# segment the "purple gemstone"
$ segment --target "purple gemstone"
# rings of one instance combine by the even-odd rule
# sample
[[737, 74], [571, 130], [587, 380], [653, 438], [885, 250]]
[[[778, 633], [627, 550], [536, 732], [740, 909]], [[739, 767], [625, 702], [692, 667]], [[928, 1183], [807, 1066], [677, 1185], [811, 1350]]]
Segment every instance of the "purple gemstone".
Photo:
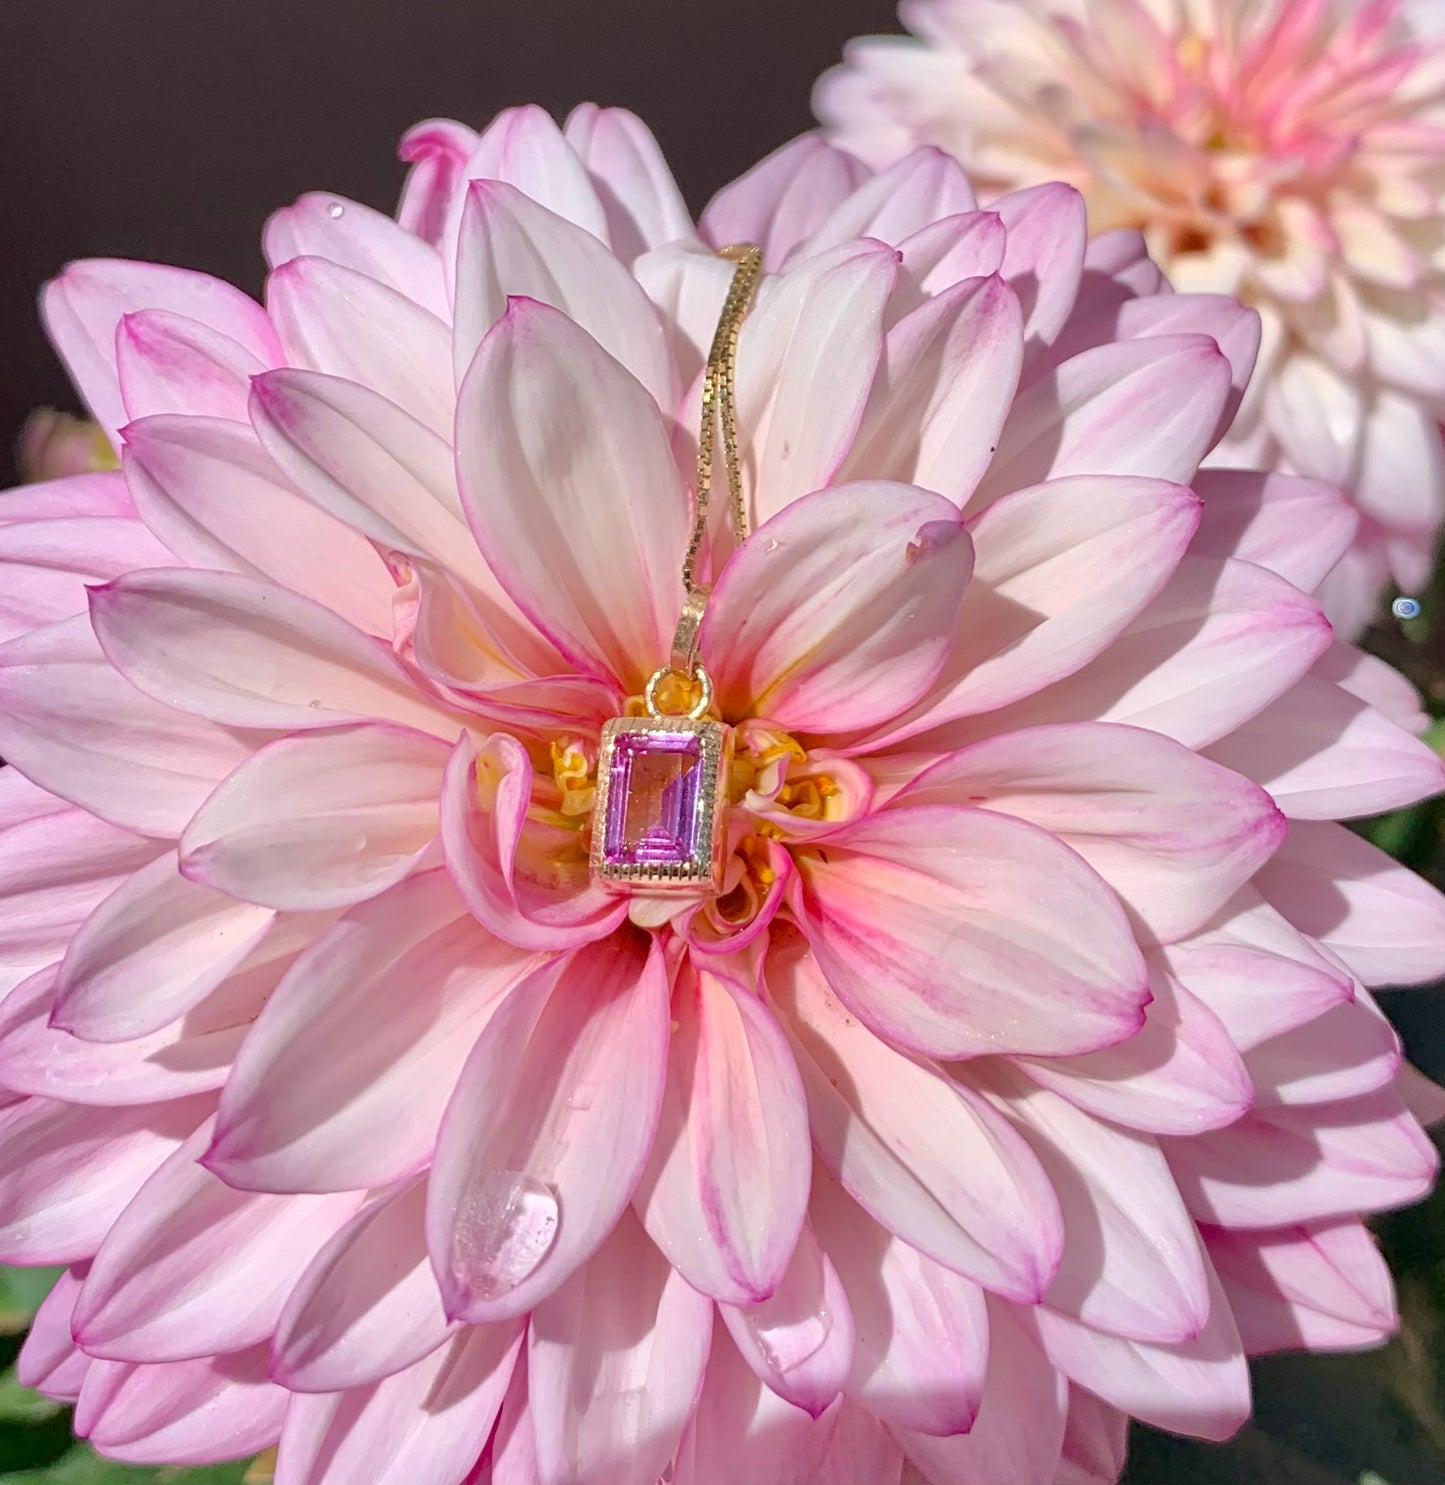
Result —
[[612, 752], [602, 858], [608, 866], [682, 866], [692, 861], [698, 844], [703, 766], [700, 738], [695, 733], [661, 732], [625, 732], [616, 737]]

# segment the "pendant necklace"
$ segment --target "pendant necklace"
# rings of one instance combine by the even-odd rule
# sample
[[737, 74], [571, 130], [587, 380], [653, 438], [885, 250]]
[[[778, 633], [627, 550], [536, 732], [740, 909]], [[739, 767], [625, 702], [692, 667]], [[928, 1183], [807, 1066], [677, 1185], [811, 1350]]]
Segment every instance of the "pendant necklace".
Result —
[[695, 567], [705, 533], [712, 482], [716, 424], [720, 423], [734, 538], [740, 544], [748, 534], [737, 442], [735, 380], [738, 333], [761, 278], [762, 252], [755, 245], [743, 244], [720, 249], [720, 255], [737, 264], [709, 353], [703, 379], [695, 520], [681, 570], [686, 596], [668, 660], [649, 679], [644, 694], [645, 715], [611, 718], [601, 730], [589, 869], [595, 882], [613, 890], [716, 892], [721, 886], [726, 831], [722, 828], [731, 750], [731, 728], [710, 716], [714, 687], [698, 653], [698, 637], [711, 589], [696, 582]]

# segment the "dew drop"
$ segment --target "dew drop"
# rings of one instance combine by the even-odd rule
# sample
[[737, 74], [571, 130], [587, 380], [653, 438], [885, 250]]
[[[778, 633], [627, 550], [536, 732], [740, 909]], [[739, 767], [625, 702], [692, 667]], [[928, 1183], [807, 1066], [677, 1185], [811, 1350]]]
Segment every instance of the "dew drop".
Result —
[[482, 1173], [473, 1183], [458, 1214], [452, 1253], [453, 1273], [477, 1299], [491, 1299], [512, 1291], [539, 1266], [555, 1242], [560, 1210], [552, 1188], [519, 1171], [497, 1170]]
[[344, 213], [345, 209], [344, 205], [340, 202], [333, 201], [328, 206], [328, 214], [334, 219], [342, 217]]
[[566, 1101], [569, 1108], [580, 1111], [584, 1111], [590, 1109], [598, 1091], [597, 1085], [582, 1082], [568, 1096]]
[[765, 550], [769, 553], [776, 551], [779, 544], [775, 538], [769, 538], [765, 543]]
[[779, 1373], [786, 1373], [801, 1365], [815, 1355], [827, 1341], [831, 1328], [831, 1319], [826, 1309], [821, 1307], [807, 1315], [781, 1315], [771, 1323], [760, 1314], [753, 1322], [753, 1334], [767, 1362]]

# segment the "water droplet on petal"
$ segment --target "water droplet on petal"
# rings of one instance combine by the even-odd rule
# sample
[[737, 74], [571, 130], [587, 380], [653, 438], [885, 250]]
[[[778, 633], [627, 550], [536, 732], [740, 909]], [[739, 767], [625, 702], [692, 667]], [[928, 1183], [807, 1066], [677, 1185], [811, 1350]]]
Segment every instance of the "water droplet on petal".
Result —
[[769, 538], [765, 543], [765, 551], [771, 553], [777, 550], [779, 544], [775, 538]]
[[567, 1107], [580, 1111], [589, 1110], [598, 1092], [597, 1086], [589, 1083], [578, 1084], [567, 1098]]
[[537, 1268], [554, 1245], [560, 1211], [553, 1189], [522, 1172], [507, 1170], [484, 1172], [472, 1186], [457, 1218], [452, 1255], [453, 1272], [476, 1299], [491, 1299], [512, 1291]]
[[328, 207], [328, 213], [334, 219], [339, 218], [344, 214], [345, 208], [341, 202], [331, 202]]
[[782, 1314], [774, 1318], [766, 1314], [766, 1303], [755, 1317], [752, 1327], [755, 1338], [767, 1361], [780, 1373], [785, 1373], [801, 1365], [817, 1353], [828, 1339], [832, 1322], [827, 1310], [821, 1307], [812, 1313], [801, 1316]]

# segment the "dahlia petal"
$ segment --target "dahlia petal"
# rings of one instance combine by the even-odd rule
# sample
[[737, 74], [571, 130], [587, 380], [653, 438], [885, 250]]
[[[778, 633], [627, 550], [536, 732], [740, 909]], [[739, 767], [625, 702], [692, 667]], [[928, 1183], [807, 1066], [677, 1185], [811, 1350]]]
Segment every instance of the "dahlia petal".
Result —
[[474, 129], [450, 119], [429, 119], [409, 128], [398, 144], [398, 157], [411, 165], [398, 207], [397, 220], [403, 230], [438, 249], [445, 244], [450, 211], [459, 201], [466, 178], [466, 166], [479, 140]]
[[[851, 1010], [888, 1041], [933, 1055], [958, 1057], [993, 1052], [1067, 1055], [1113, 1044], [1139, 1030], [1148, 998], [1147, 975], [1123, 911], [1102, 881], [1073, 853], [1039, 828], [983, 810], [937, 805], [895, 808], [861, 820], [819, 847], [797, 856], [804, 927], [828, 983]], [[1050, 881], [1047, 902], [1040, 901], [1033, 883]]]
[[264, 448], [306, 498], [385, 550], [427, 557], [453, 573], [486, 602], [488, 622], [496, 620], [498, 609], [515, 613], [478, 551], [464, 520], [450, 445], [392, 403], [358, 384], [310, 372], [287, 369], [259, 378], [253, 387], [251, 419]]
[[1064, 1239], [1057, 1203], [1036, 1157], [1009, 1124], [971, 1090], [892, 1050], [844, 1012], [823, 982], [815, 961], [792, 945], [768, 958], [768, 988], [793, 1043], [808, 1100], [811, 1129], [819, 1155], [857, 1202], [890, 1232], [932, 1259], [1007, 1296], [1027, 1302], [1037, 1301], [1052, 1280]]
[[0, 766], [0, 831], [65, 812], [69, 808], [65, 801], [34, 785], [13, 767]]
[[848, 1395], [889, 1425], [937, 1436], [964, 1433], [973, 1425], [982, 1396], [988, 1353], [988, 1321], [983, 1292], [976, 1283], [938, 1264], [888, 1233], [852, 1203], [830, 1175], [820, 1172], [815, 1178], [811, 1215], [823, 1246], [836, 1266], [853, 1315], [856, 1337]]
[[932, 696], [868, 740], [877, 749], [952, 720], [993, 711], [1074, 674], [1102, 653], [1106, 664], [1118, 637], [1166, 584], [1182, 558], [1198, 518], [1198, 499], [1182, 487], [1135, 479], [1075, 477], [1008, 494], [967, 524], [975, 546], [975, 574], [964, 597], [954, 647]]
[[1445, 762], [1427, 745], [1348, 692], [1314, 675], [1305, 675], [1291, 690], [1211, 747], [1207, 756], [1262, 784], [1287, 816], [1297, 819], [1341, 819], [1375, 814], [1414, 803], [1445, 788]]
[[1181, 483], [1190, 482], [1213, 439], [1230, 387], [1230, 366], [1211, 338], [1197, 335], [1176, 335], [1108, 343], [1082, 352], [1023, 390], [1014, 402], [998, 442], [998, 450], [975, 493], [971, 507], [979, 510], [1008, 491], [1072, 475], [1136, 476]]
[[520, 984], [485, 1027], [459, 1079], [442, 1126], [431, 1176], [428, 1216], [429, 1245], [449, 1316], [475, 1322], [522, 1314], [555, 1290], [600, 1247], [630, 1201], [651, 1149], [666, 1070], [669, 995], [661, 954], [628, 936], [585, 947], [546, 965]]
[[40, 1305], [15, 1361], [15, 1375], [20, 1384], [55, 1400], [74, 1402], [79, 1394], [91, 1360], [75, 1345], [71, 1329], [71, 1316], [84, 1274], [84, 1265], [72, 1267], [62, 1274]]
[[607, 235], [615, 255], [627, 264], [646, 251], [680, 239], [695, 238], [691, 215], [651, 130], [633, 113], [623, 108], [602, 108], [585, 102], [573, 109], [566, 121], [563, 134], [588, 171], [607, 217]]
[[586, 333], [557, 311], [534, 301], [515, 299], [482, 344], [459, 391], [457, 456], [464, 501], [480, 550], [520, 609], [584, 672], [640, 691], [651, 656], [664, 657], [682, 599], [676, 556], [686, 547], [687, 504], [662, 415], [646, 390]]
[[[607, 937], [627, 918], [628, 900], [591, 883], [577, 832], [558, 828], [561, 844], [546, 836], [547, 850], [533, 849], [527, 812], [531, 809], [533, 769], [522, 744], [502, 733], [493, 734], [479, 749], [470, 733], [463, 733], [448, 763], [442, 790], [441, 813], [442, 842], [456, 888], [479, 923], [507, 943], [534, 950], [562, 950]], [[481, 790], [490, 797], [483, 809]]]
[[970, 278], [998, 275], [1004, 260], [1007, 232], [996, 212], [975, 210], [930, 223], [897, 244], [902, 257], [899, 284], [887, 310], [887, 323], [891, 326], [935, 296]]
[[174, 559], [141, 523], [131, 518], [63, 518], [34, 521], [17, 521], [0, 527], [0, 643], [86, 611], [88, 585], [105, 582], [137, 568], [172, 565]]
[[319, 258], [367, 276], [399, 292], [430, 313], [447, 319], [449, 310], [441, 259], [433, 243], [404, 218], [400, 223], [367, 205], [320, 192], [303, 194], [294, 204], [276, 211], [267, 221], [262, 238], [268, 266], [274, 270], [300, 257]]
[[1445, 506], [1445, 453], [1442, 448], [1433, 406], [1383, 390], [1375, 397], [1364, 426], [1358, 471], [1352, 490], [1363, 513], [1390, 528], [1406, 532], [1424, 549], [1412, 585], [1424, 585], [1430, 570], [1429, 557]]
[[180, 876], [176, 854], [168, 853], [134, 873], [80, 927], [66, 952], [57, 981], [53, 1025], [95, 1041], [126, 1041], [155, 1032], [198, 1004], [249, 955], [273, 924], [273, 911], [237, 900]]
[[889, 1431], [870, 1411], [846, 1400], [836, 1412], [836, 1419], [826, 1453], [814, 1472], [806, 1477], [812, 1485], [857, 1485], [858, 1480], [866, 1480], [871, 1485], [900, 1485], [905, 1456]]
[[1352, 977], [1259, 897], [1250, 887], [1234, 897], [1209, 928], [1180, 944], [1169, 946], [1161, 956], [1170, 973], [1222, 1021], [1235, 1045], [1244, 1053], [1273, 1037], [1305, 1025], [1355, 996]]
[[914, 703], [931, 688], [948, 654], [973, 562], [973, 547], [950, 501], [913, 486], [874, 482], [840, 486], [796, 500], [751, 535], [724, 567], [704, 619], [701, 641], [721, 703], [728, 714], [764, 716], [787, 730], [843, 732], [879, 724]]
[[[531, 961], [488, 935], [468, 915], [443, 871], [435, 871], [411, 879], [352, 911], [299, 957], [278, 986], [243, 1044], [223, 1096], [214, 1145], [206, 1156], [206, 1164], [237, 1187], [271, 1191], [326, 1191], [377, 1187], [415, 1172], [430, 1156], [443, 1110], [472, 1043], [502, 998]], [[355, 1056], [336, 1057], [341, 1045], [352, 1046]]]
[[62, 807], [59, 811], [19, 821], [0, 834], [0, 987], [7, 991], [35, 971], [54, 964], [64, 954], [76, 930], [112, 892], [164, 850], [162, 844], [119, 830], [81, 811]]
[[665, 1260], [632, 1217], [624, 1214], [608, 1240], [561, 1288], [541, 1301], [531, 1318], [528, 1335], [528, 1391], [540, 1477], [551, 1485], [655, 1485], [674, 1453], [701, 1387], [712, 1331], [712, 1307]]
[[469, 186], [460, 231], [453, 363], [456, 382], [460, 384], [484, 338], [506, 311], [510, 297], [524, 297], [560, 310], [643, 385], [664, 412], [671, 414], [679, 397], [678, 379], [662, 320], [625, 266], [591, 233], [550, 211], [513, 186], [485, 179]]
[[1129, 1419], [1127, 1414], [1106, 1404], [1076, 1384], [1070, 1383], [1068, 1412], [1059, 1473], [1053, 1485], [1114, 1485], [1123, 1473], [1126, 1457]]
[[704, 969], [683, 968], [674, 992], [668, 1071], [656, 1141], [635, 1202], [652, 1239], [693, 1288], [717, 1300], [743, 1304], [765, 1299], [780, 1284], [801, 1229], [807, 1204], [811, 1153], [803, 1086], [784, 1034], [753, 992]]
[[33, 1097], [0, 1110], [0, 1261], [22, 1264], [73, 1262], [90, 1257], [147, 1177], [173, 1153], [215, 1106], [213, 1096], [203, 1095], [158, 1105], [103, 1111]]
[[1022, 357], [1021, 319], [1016, 295], [997, 276], [967, 280], [937, 294], [890, 329], [884, 343], [883, 358], [860, 427], [842, 471], [843, 477], [886, 477], [934, 489], [962, 507], [988, 465], [1016, 389]]
[[831, 484], [856, 434], [882, 354], [884, 311], [898, 275], [899, 255], [896, 250], [866, 238], [808, 258], [778, 277], [764, 280], [739, 336], [736, 401], [745, 490], [750, 491], [754, 529], [800, 496]]
[[0, 651], [0, 753], [37, 784], [116, 825], [174, 840], [214, 786], [248, 756], [249, 746], [232, 731], [148, 698], [126, 681], [103, 657], [87, 614], [11, 642]]
[[1269, 569], [1307, 593], [1315, 590], [1348, 549], [1358, 523], [1358, 515], [1337, 488], [1287, 474], [1206, 468], [1196, 475], [1192, 485], [1203, 502], [1200, 525], [1190, 549], [1196, 555], [1219, 558], [1234, 557]]
[[424, 1359], [449, 1339], [456, 1327], [446, 1319], [427, 1254], [425, 1238], [426, 1181], [424, 1177], [365, 1205], [327, 1242], [299, 1278], [278, 1321], [269, 1375], [293, 1392], [337, 1392], [373, 1384]]
[[190, 318], [229, 337], [264, 364], [275, 365], [281, 349], [262, 307], [230, 285], [202, 273], [155, 264], [114, 259], [93, 259], [70, 264], [42, 293], [42, 313], [48, 332], [93, 415], [111, 437], [128, 419], [122, 400], [116, 364], [116, 330], [123, 316], [134, 311], [163, 310]]
[[250, 728], [310, 729], [377, 718], [397, 722], [450, 740], [456, 725], [438, 706], [424, 699], [404, 670], [380, 644], [320, 604], [260, 579], [239, 574], [170, 569], [133, 574], [91, 591], [91, 620], [106, 655], [131, 684], [159, 701], [224, 724]]
[[[124, 467], [144, 523], [182, 560], [197, 567], [238, 572], [270, 580], [323, 604], [369, 633], [387, 635], [391, 632], [393, 581], [369, 541], [286, 486], [248, 428], [232, 421], [189, 416], [147, 418], [125, 429]], [[135, 565], [174, 567], [172, 559]], [[324, 550], [325, 563], [314, 560]]]
[[1201, 1222], [1235, 1228], [1259, 1228], [1325, 1220], [1408, 1205], [1424, 1196], [1433, 1184], [1440, 1161], [1434, 1146], [1393, 1090], [1387, 1088], [1366, 1096], [1317, 1107], [1261, 1106], [1230, 1127], [1191, 1139], [1163, 1141], [1179, 1189], [1194, 1216]]
[[290, 365], [363, 384], [400, 408], [439, 436], [449, 439], [454, 421], [454, 389], [450, 369], [451, 339], [448, 324], [401, 293], [360, 272], [322, 258], [300, 256], [274, 269], [267, 283], [267, 306]]
[[921, 773], [897, 798], [907, 804], [972, 803], [1030, 822], [1049, 832], [1088, 862], [1155, 938], [1164, 942], [1181, 939], [1207, 922], [1271, 855], [1283, 838], [1286, 824], [1266, 791], [1229, 770], [1210, 763], [1171, 740], [1141, 729], [1079, 723], [1004, 733], [955, 752]]
[[1335, 1222], [1255, 1233], [1208, 1227], [1203, 1235], [1212, 1261], [1235, 1316], [1246, 1352], [1251, 1355], [1297, 1350], [1345, 1350], [1375, 1346], [1392, 1336], [1399, 1323], [1390, 1273], [1373, 1236], [1361, 1222], [1352, 1218]]
[[719, 1311], [745, 1361], [772, 1391], [816, 1419], [821, 1416], [841, 1392], [852, 1370], [855, 1337], [852, 1313], [842, 1281], [808, 1225], [804, 1225], [782, 1280], [767, 1299], [749, 1306], [719, 1305]]
[[1068, 1383], [1023, 1333], [1013, 1317], [1018, 1313], [996, 1302], [989, 1304], [990, 1343], [988, 1367], [982, 1401], [976, 1421], [969, 1432], [941, 1438], [899, 1428], [894, 1434], [929, 1485], [933, 1485], [1053, 1485], [1060, 1458], [1068, 1403]]
[[[15, 1092], [110, 1107], [161, 1102], [219, 1088], [226, 1080], [230, 1064], [245, 1033], [245, 1024], [218, 1025], [204, 1001], [196, 1013], [149, 1037], [118, 1043], [88, 1042], [53, 1025], [54, 988], [59, 964], [49, 966], [15, 988], [0, 1005], [0, 1085]], [[223, 986], [214, 999], [227, 1003], [220, 1015], [239, 1013]], [[254, 999], [250, 1010], [259, 1010], [260, 999]]]
[[1175, 1342], [1199, 1333], [1211, 1313], [1206, 1263], [1192, 1220], [1178, 1194], [1164, 1155], [1150, 1136], [1113, 1127], [996, 1063], [984, 1074], [984, 1086], [1032, 1148], [1059, 1199], [1065, 1237], [1061, 1264], [1042, 1301], [1049, 1307], [1110, 1333], [1157, 1343]]
[[607, 215], [597, 191], [581, 159], [548, 113], [534, 104], [502, 110], [482, 134], [465, 167], [465, 180], [498, 180], [517, 187], [545, 207], [607, 242]]
[[1363, 388], [1306, 352], [1282, 356], [1264, 393], [1264, 421], [1278, 439], [1289, 465], [1307, 476], [1347, 487], [1359, 463], [1360, 446], [1366, 421], [1366, 395]]
[[1186, 1135], [1230, 1124], [1252, 1106], [1255, 1094], [1249, 1071], [1224, 1023], [1200, 1000], [1167, 974], [1157, 973], [1151, 977], [1152, 998], [1142, 1031], [1125, 1043], [1093, 1053], [1059, 1059], [1016, 1059], [1034, 1080], [1081, 1109], [1109, 1121], [1149, 1133]]
[[1425, 731], [1430, 719], [1423, 709], [1419, 693], [1410, 681], [1388, 664], [1345, 643], [1338, 641], [1323, 653], [1311, 673], [1333, 683], [1377, 709], [1409, 733], [1416, 736]]
[[134, 517], [135, 511], [123, 474], [113, 471], [78, 475], [19, 486], [0, 492], [0, 523], [70, 517]]
[[235, 1190], [197, 1162], [212, 1138], [207, 1121], [153, 1173], [111, 1227], [92, 1262], [75, 1308], [72, 1327], [79, 1343], [92, 1356], [139, 1362], [175, 1361], [240, 1350], [270, 1338], [290, 1288], [323, 1243], [352, 1215], [362, 1198], [362, 1193], [315, 1196], [270, 1195]]
[[699, 232], [715, 248], [743, 241], [757, 244], [763, 251], [765, 269], [776, 273], [800, 245], [808, 240], [830, 213], [868, 176], [863, 164], [845, 151], [834, 148], [817, 134], [804, 134], [786, 143], [737, 179], [718, 191], [699, 218]]
[[[1258, 713], [1300, 679], [1331, 643], [1331, 628], [1316, 602], [1267, 570], [1244, 562], [1197, 557], [1186, 555], [1159, 594], [1098, 658], [1043, 692], [990, 719], [991, 730], [1089, 718], [1123, 723], [1160, 732], [1196, 749], [1216, 741]], [[983, 551], [983, 535], [975, 529], [975, 541]]]
[[998, 215], [1008, 233], [1002, 275], [1015, 288], [1023, 308], [1025, 341], [1031, 355], [1054, 342], [1077, 299], [1087, 239], [1086, 214], [1083, 198], [1075, 188], [1056, 181], [1010, 192], [993, 202], [990, 209]]
[[275, 358], [263, 361], [236, 341], [193, 319], [161, 310], [146, 310], [123, 315], [117, 327], [115, 350], [119, 383], [125, 414], [131, 420], [158, 414], [186, 414], [245, 420], [250, 378], [276, 364]]
[[469, 1478], [497, 1418], [521, 1347], [522, 1331], [516, 1323], [468, 1328], [423, 1360], [370, 1386], [328, 1394], [292, 1395], [281, 1436], [274, 1479], [277, 1485], [347, 1485], [362, 1478], [370, 1485], [410, 1485], [424, 1479], [428, 1485], [460, 1485]]
[[259, 1347], [236, 1354], [155, 1365], [100, 1360], [91, 1367], [77, 1405], [75, 1428], [102, 1457], [124, 1462], [185, 1466], [226, 1461], [260, 1452], [277, 1440], [287, 1403], [286, 1392], [265, 1380], [265, 1349]]
[[[678, 1450], [674, 1468], [674, 1485], [733, 1485], [740, 1479], [791, 1485], [830, 1485], [830, 1477], [820, 1474], [843, 1408], [834, 1406], [816, 1420], [772, 1391], [746, 1362], [725, 1327], [715, 1326], [701, 1393]], [[857, 1476], [845, 1476], [836, 1485], [854, 1485]], [[500, 1481], [497, 1485], [523, 1485], [523, 1481]], [[877, 1485], [887, 1485], [885, 1476], [878, 1478]]]
[[1395, 1089], [1413, 1116], [1427, 1129], [1432, 1129], [1445, 1120], [1445, 1089], [1427, 1077], [1407, 1062], [1402, 1062], [1395, 1078]]
[[1230, 1438], [1248, 1418], [1251, 1410], [1250, 1386], [1244, 1351], [1227, 1298], [1210, 1268], [1211, 1304], [1207, 1325], [1194, 1337], [1171, 1345], [1152, 1344], [1097, 1331], [1043, 1306], [1022, 1318], [1038, 1336], [1051, 1361], [1072, 1380], [1136, 1419], [1177, 1433], [1219, 1441]]
[[1286, 841], [1255, 881], [1261, 893], [1301, 931], [1319, 940], [1367, 985], [1424, 983], [1445, 973], [1445, 899], [1433, 886], [1342, 826], [1321, 820], [1292, 822]]
[[416, 868], [438, 830], [437, 798], [449, 750], [437, 738], [389, 723], [370, 723], [323, 732], [298, 734], [263, 747], [216, 790], [187, 828], [180, 845], [181, 870], [187, 878], [244, 900], [286, 910], [304, 911], [351, 906], [398, 882]]
[[963, 167], [953, 156], [936, 147], [926, 146], [915, 149], [894, 164], [861, 181], [810, 234], [804, 246], [807, 254], [821, 253], [860, 238], [870, 238], [894, 246], [938, 220], [977, 210], [978, 203]]
[[660, 314], [682, 386], [693, 387], [702, 372], [736, 266], [716, 253], [696, 243], [678, 242], [660, 247], [636, 259], [630, 272]]

